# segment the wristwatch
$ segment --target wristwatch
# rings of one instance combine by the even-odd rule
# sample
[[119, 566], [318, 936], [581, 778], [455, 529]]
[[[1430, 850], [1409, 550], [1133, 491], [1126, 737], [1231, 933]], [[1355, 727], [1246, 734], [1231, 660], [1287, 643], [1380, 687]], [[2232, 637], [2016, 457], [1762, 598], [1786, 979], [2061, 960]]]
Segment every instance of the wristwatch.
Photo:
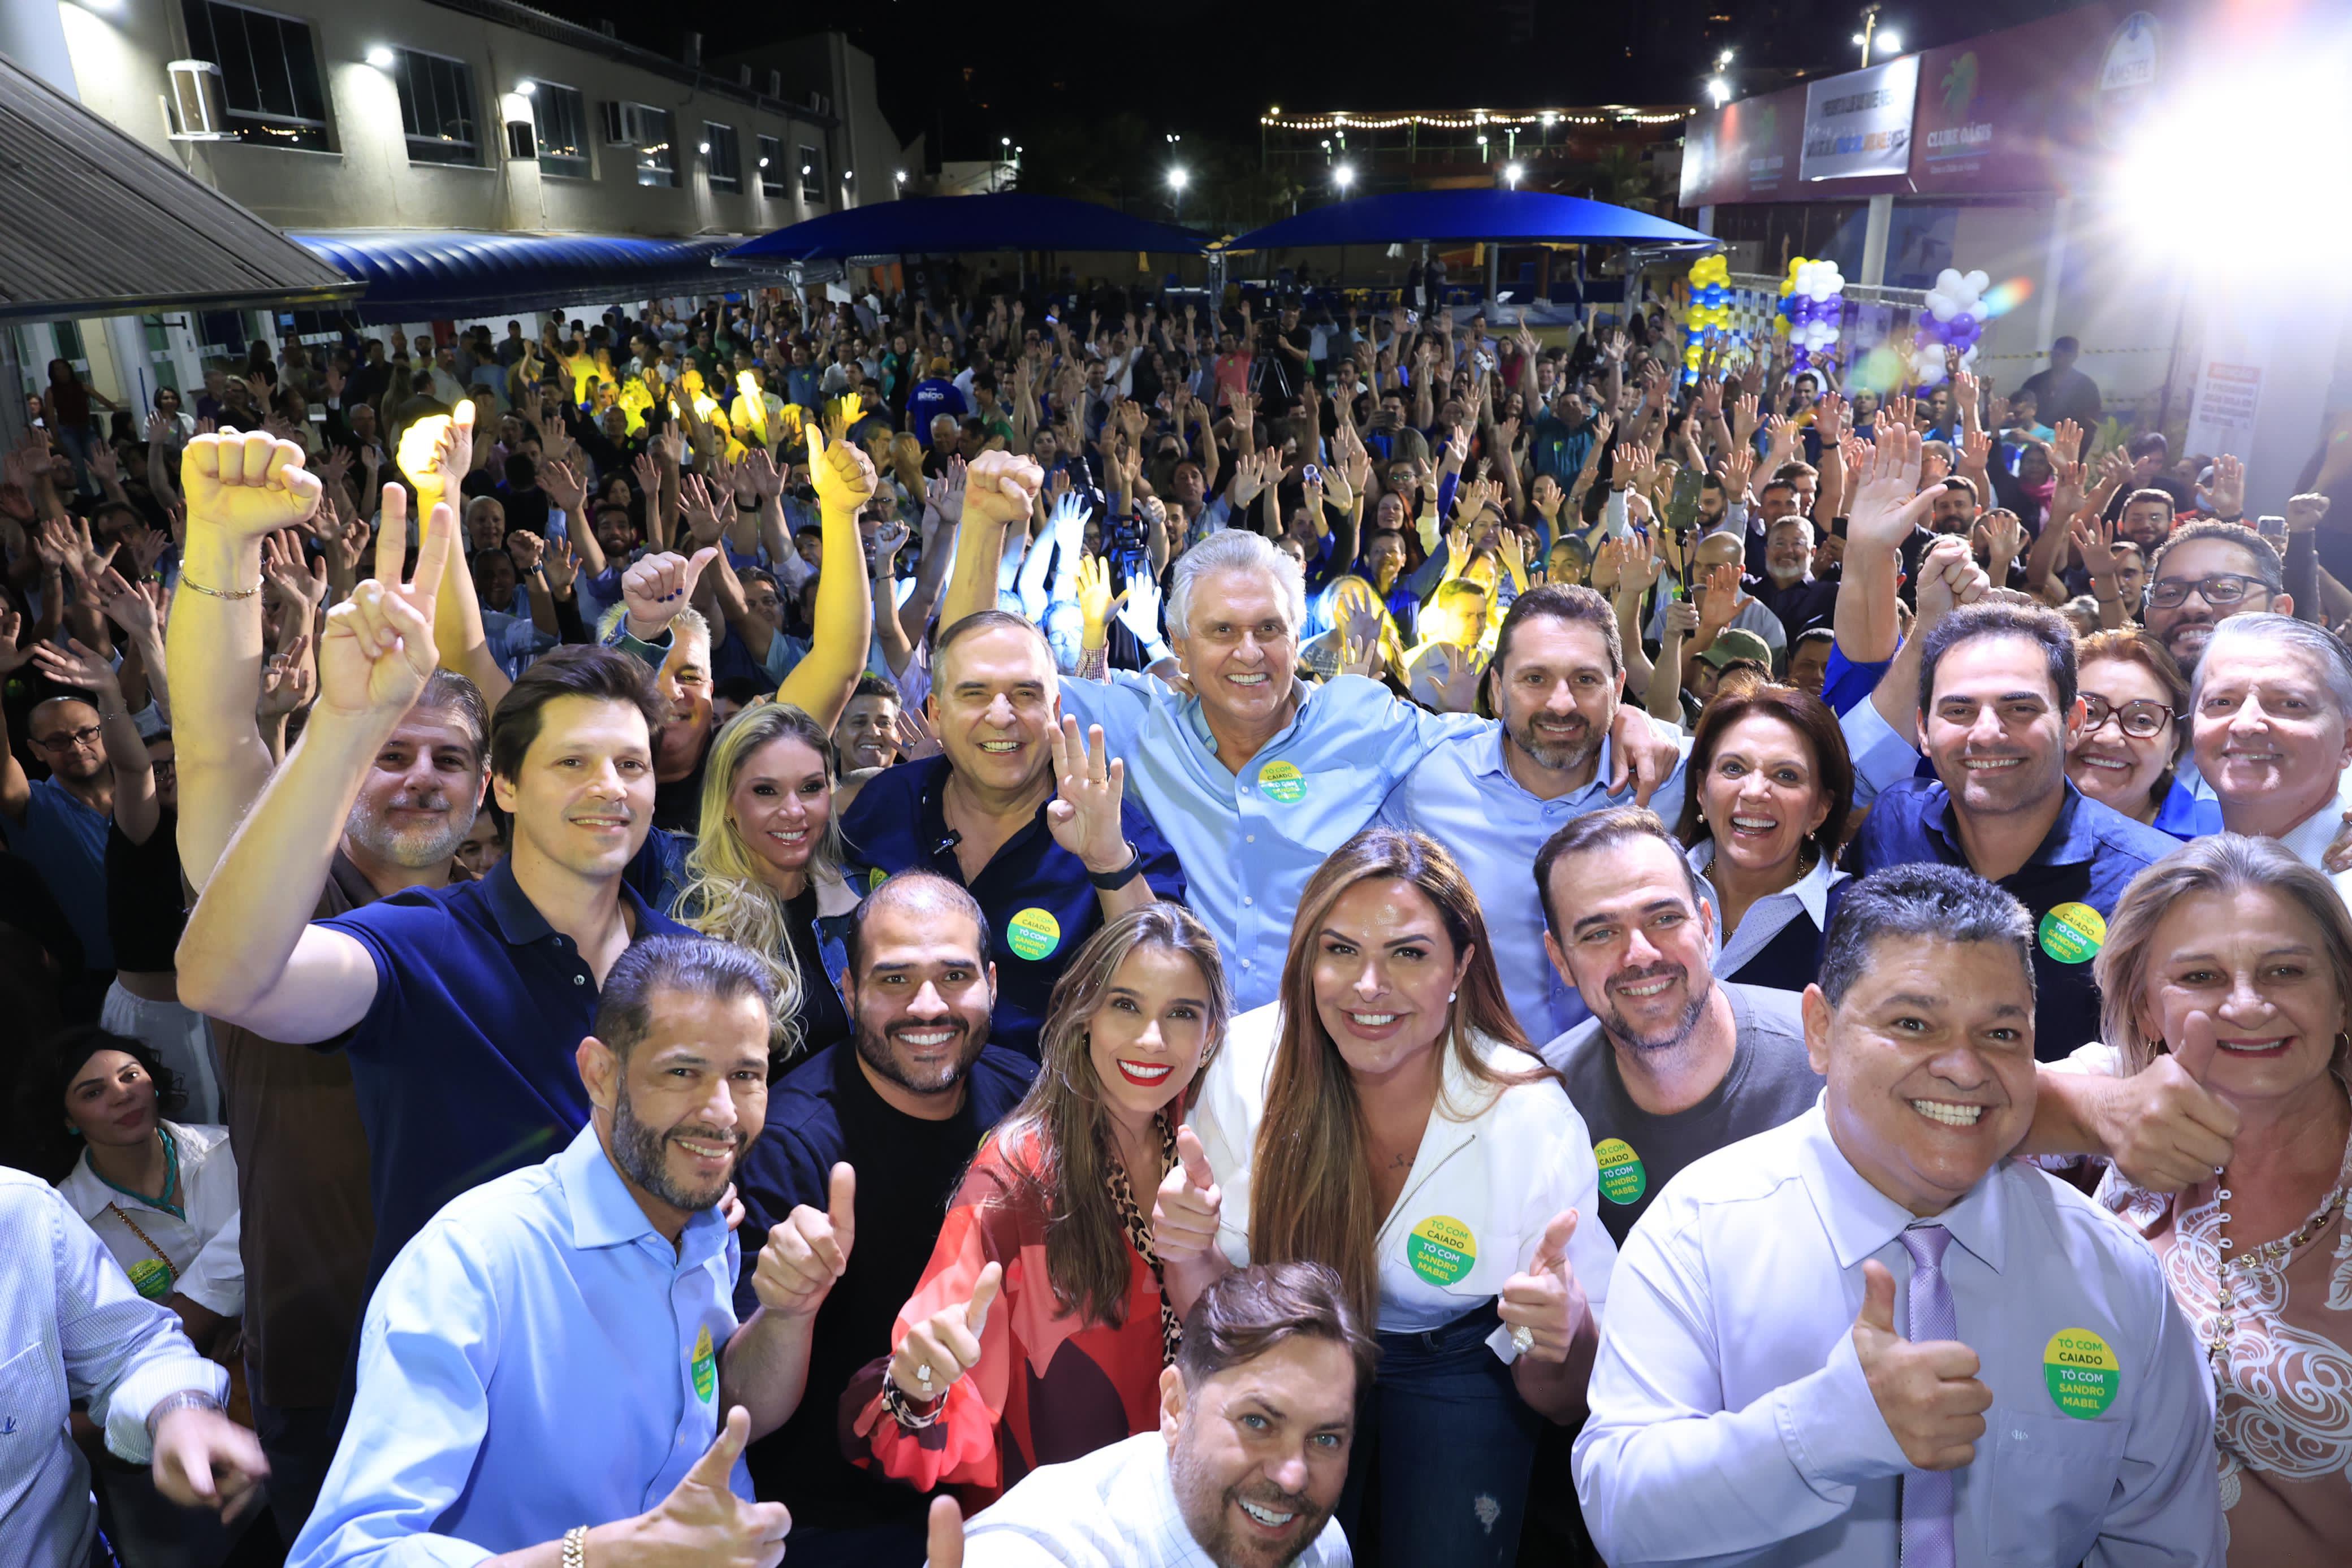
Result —
[[1142, 859], [1139, 849], [1129, 843], [1130, 858], [1122, 867], [1108, 873], [1089, 873], [1089, 881], [1095, 888], [1104, 891], [1115, 891], [1125, 886], [1142, 872]]
[[152, 1441], [163, 1417], [174, 1411], [184, 1408], [197, 1408], [218, 1413], [222, 1408], [221, 1403], [207, 1392], [196, 1389], [183, 1389], [163, 1396], [151, 1407], [145, 1424]]

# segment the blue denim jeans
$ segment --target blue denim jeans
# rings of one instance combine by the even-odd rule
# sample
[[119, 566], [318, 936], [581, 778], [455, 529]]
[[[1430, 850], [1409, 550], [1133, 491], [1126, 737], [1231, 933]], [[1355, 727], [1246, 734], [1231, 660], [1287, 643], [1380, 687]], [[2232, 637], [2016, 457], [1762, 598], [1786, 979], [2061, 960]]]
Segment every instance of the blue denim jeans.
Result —
[[1433, 1332], [1378, 1334], [1382, 1356], [1367, 1406], [1359, 1411], [1351, 1467], [1339, 1512], [1359, 1563], [1368, 1568], [1507, 1568], [1515, 1562], [1540, 1416], [1519, 1396], [1508, 1368], [1485, 1342], [1500, 1323], [1492, 1302]]

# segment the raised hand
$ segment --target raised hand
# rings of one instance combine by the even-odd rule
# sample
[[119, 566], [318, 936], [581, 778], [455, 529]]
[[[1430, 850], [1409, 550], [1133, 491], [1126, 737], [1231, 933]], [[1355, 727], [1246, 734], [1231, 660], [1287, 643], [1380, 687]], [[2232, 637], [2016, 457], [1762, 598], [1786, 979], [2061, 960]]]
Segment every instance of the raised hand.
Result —
[[1666, 606], [1662, 624], [1664, 637], [1668, 638], [1685, 638], [1699, 630], [1701, 619], [1697, 607], [1687, 600], [1675, 600]]
[[1026, 520], [1045, 479], [1041, 465], [1033, 458], [992, 449], [972, 459], [965, 470], [963, 510], [976, 515], [982, 521], [1004, 527]]
[[847, 1163], [837, 1163], [830, 1172], [827, 1207], [823, 1212], [806, 1204], [796, 1206], [782, 1222], [773, 1227], [757, 1259], [753, 1280], [754, 1293], [766, 1312], [794, 1317], [812, 1317], [846, 1270], [855, 1235], [855, 1172]]
[[2116, 525], [2085, 507], [2069, 519], [2069, 537], [2086, 571], [2095, 581], [2115, 585], [2117, 565], [2115, 549]]
[[452, 415], [429, 415], [415, 422], [402, 434], [395, 458], [398, 466], [418, 488], [420, 500], [426, 501], [457, 492], [463, 479], [472, 467], [476, 413], [471, 399], [460, 402]]
[[1107, 873], [1125, 868], [1134, 856], [1120, 821], [1125, 762], [1109, 757], [1101, 726], [1091, 726], [1082, 739], [1077, 718], [1066, 716], [1049, 736], [1058, 793], [1046, 806], [1048, 828], [1057, 844], [1080, 859], [1091, 873]]
[[262, 565], [264, 583], [270, 597], [307, 626], [328, 595], [328, 564], [323, 557], [307, 561], [299, 536], [290, 531], [264, 538]]
[[2211, 516], [2222, 518], [2234, 518], [2242, 516], [2244, 493], [2244, 469], [2242, 462], [2233, 455], [2223, 454], [2215, 459], [2211, 486], [2198, 486], [2196, 494], [2201, 508]]
[[283, 650], [270, 654], [264, 660], [255, 716], [265, 725], [306, 707], [316, 697], [317, 671], [307, 655], [312, 640], [307, 632], [296, 635]]
[[1176, 1135], [1178, 1162], [1165, 1176], [1156, 1195], [1152, 1230], [1153, 1249], [1164, 1262], [1196, 1260], [1215, 1248], [1221, 1216], [1222, 1195], [1197, 1134], [1189, 1125], [1180, 1126]]
[[566, 514], [567, 518], [579, 519], [583, 528], [587, 523], [586, 514], [587, 500], [585, 481], [578, 466], [558, 459], [551, 458], [541, 465], [539, 476], [540, 486], [549, 496], [553, 504]]
[[383, 487], [374, 578], [359, 584], [351, 596], [330, 612], [319, 646], [320, 709], [335, 716], [389, 723], [408, 711], [437, 663], [433, 635], [436, 598], [451, 550], [456, 521], [446, 502], [436, 506], [424, 535], [414, 578], [402, 581], [406, 536], [406, 496], [399, 486]]
[[908, 706], [899, 709], [894, 730], [903, 761], [913, 761], [942, 754], [943, 747], [919, 706]]
[[[656, 1510], [615, 1528], [633, 1537], [645, 1561], [669, 1563], [724, 1563], [730, 1568], [775, 1568], [783, 1560], [791, 1519], [784, 1504], [745, 1502], [732, 1490], [732, 1473], [749, 1437], [749, 1412], [735, 1405], [711, 1446]], [[593, 1541], [593, 1531], [585, 1555], [592, 1563], [608, 1548]]]
[[1911, 1466], [1928, 1471], [1963, 1469], [1973, 1460], [1973, 1445], [1986, 1431], [1983, 1413], [1993, 1403], [1990, 1391], [1978, 1377], [1980, 1358], [1967, 1344], [1950, 1341], [1910, 1343], [1900, 1336], [1894, 1323], [1895, 1288], [1892, 1273], [1876, 1260], [1864, 1260], [1865, 1298], [1852, 1332], [1856, 1354], [1880, 1413]]
[[56, 559], [84, 593], [95, 593], [98, 581], [110, 566], [120, 546], [112, 543], [102, 551], [95, 548], [88, 520], [58, 517], [44, 520], [40, 532], [43, 559]]
[[981, 1338], [988, 1313], [1002, 1287], [1003, 1266], [992, 1260], [981, 1269], [969, 1301], [950, 1306], [911, 1327], [888, 1363], [887, 1375], [903, 1394], [925, 1404], [940, 1398], [953, 1384], [978, 1364], [982, 1355]]
[[101, 708], [120, 708], [122, 700], [117, 674], [110, 661], [76, 639], [69, 638], [64, 650], [47, 641], [33, 645], [31, 659], [42, 675], [59, 685], [91, 693], [101, 699]]
[[1111, 590], [1109, 564], [1100, 556], [1081, 557], [1076, 570], [1076, 600], [1081, 613], [1085, 645], [1097, 648], [1112, 618], [1143, 576], [1139, 573], [1130, 578], [1129, 589], [1116, 593]]
[[717, 547], [705, 547], [689, 558], [670, 551], [647, 555], [629, 567], [622, 579], [628, 633], [646, 643], [661, 635], [680, 609], [686, 608], [702, 571], [721, 553]]
[[1528, 1269], [1506, 1281], [1497, 1301], [1497, 1315], [1507, 1327], [1527, 1332], [1533, 1343], [1522, 1353], [1535, 1362], [1557, 1364], [1566, 1361], [1571, 1343], [1589, 1316], [1590, 1307], [1568, 1258], [1568, 1248], [1580, 1218], [1573, 1208], [1562, 1211], [1548, 1224]]
[[1160, 641], [1160, 621], [1161, 595], [1156, 580], [1146, 570], [1131, 574], [1123, 593], [1124, 601], [1118, 611], [1118, 618], [1140, 642], [1148, 646]]
[[1923, 552], [1917, 570], [1917, 622], [1914, 634], [1922, 634], [1955, 608], [1979, 601], [1990, 585], [1990, 576], [1975, 563], [1969, 543], [1957, 536], [1940, 536]]
[[2217, 1051], [2215, 1023], [2207, 1012], [2192, 1009], [2168, 1033], [2179, 1037], [2141, 1072], [2108, 1082], [2086, 1117], [2107, 1155], [2124, 1176], [2144, 1189], [2163, 1193], [2179, 1192], [2212, 1179], [2214, 1170], [2229, 1164], [2242, 1123], [2238, 1111], [2205, 1086]]
[[1873, 448], [1868, 470], [1854, 476], [1859, 480], [1849, 506], [1848, 544], [1896, 549], [1931, 509], [1937, 491], [1919, 489], [1923, 439], [1908, 421], [1891, 423], [1881, 430]]
[[1742, 445], [1735, 448], [1725, 456], [1721, 467], [1721, 478], [1728, 504], [1736, 504], [1745, 500], [1757, 461], [1752, 448]]
[[24, 616], [17, 612], [0, 610], [0, 677], [4, 677], [31, 660], [39, 643], [20, 643], [19, 640], [24, 628]]

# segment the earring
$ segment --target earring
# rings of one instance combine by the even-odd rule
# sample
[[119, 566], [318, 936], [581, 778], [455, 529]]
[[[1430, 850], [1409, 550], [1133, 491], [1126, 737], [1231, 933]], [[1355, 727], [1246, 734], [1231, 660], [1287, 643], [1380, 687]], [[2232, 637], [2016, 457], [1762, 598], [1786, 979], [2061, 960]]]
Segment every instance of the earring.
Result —
[[66, 1135], [74, 1138], [80, 1138], [83, 1134], [78, 1125], [68, 1123], [65, 1128]]
[[1454, 1003], [1457, 998], [1458, 995], [1458, 991], [1450, 991], [1448, 998], [1449, 1004]]

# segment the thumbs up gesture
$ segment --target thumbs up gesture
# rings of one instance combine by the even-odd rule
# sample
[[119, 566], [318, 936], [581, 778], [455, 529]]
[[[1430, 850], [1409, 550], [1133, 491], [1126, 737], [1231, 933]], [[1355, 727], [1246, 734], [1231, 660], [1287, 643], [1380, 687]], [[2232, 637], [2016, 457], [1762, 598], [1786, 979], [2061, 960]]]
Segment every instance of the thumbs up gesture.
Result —
[[980, 1362], [982, 1353], [981, 1337], [988, 1312], [1002, 1286], [1003, 1265], [992, 1261], [982, 1267], [969, 1301], [945, 1309], [912, 1327], [889, 1363], [888, 1375], [904, 1394], [926, 1403], [940, 1398], [954, 1382]]
[[812, 423], [807, 432], [811, 482], [817, 493], [821, 508], [836, 512], [856, 511], [873, 497], [879, 480], [870, 456], [851, 443], [836, 439], [829, 444], [821, 426]]
[[[774, 1568], [782, 1561], [791, 1516], [782, 1503], [745, 1502], [733, 1492], [730, 1477], [749, 1437], [749, 1416], [741, 1406], [730, 1407], [726, 1423], [709, 1449], [656, 1509], [623, 1527], [642, 1549], [642, 1560], [650, 1563], [719, 1563], [759, 1568]], [[589, 1559], [598, 1557], [592, 1531]]]
[[1214, 1249], [1220, 1223], [1222, 1197], [1198, 1135], [1188, 1125], [1180, 1127], [1176, 1135], [1178, 1165], [1168, 1172], [1158, 1191], [1153, 1216], [1153, 1246], [1163, 1263], [1196, 1260]]
[[831, 1169], [827, 1209], [822, 1212], [805, 1204], [793, 1208], [784, 1221], [773, 1227], [761, 1251], [754, 1272], [753, 1289], [765, 1311], [794, 1317], [813, 1316], [846, 1268], [855, 1232], [855, 1172], [850, 1165], [841, 1162]]
[[2089, 1111], [2092, 1131], [2126, 1177], [2150, 1192], [2179, 1192], [2210, 1178], [2216, 1169], [2228, 1164], [2240, 1126], [2239, 1112], [2205, 1086], [2217, 1050], [2214, 1020], [2204, 1011], [2190, 1011], [2175, 1030], [2172, 1049], [2134, 1077], [2114, 1081]]
[[1548, 1225], [1527, 1270], [1507, 1280], [1498, 1298], [1497, 1312], [1504, 1324], [1515, 1330], [1526, 1328], [1533, 1342], [1523, 1354], [1534, 1362], [1557, 1364], [1566, 1361], [1571, 1342], [1589, 1316], [1589, 1304], [1568, 1259], [1568, 1247], [1578, 1225], [1579, 1213], [1571, 1207], [1556, 1216]]
[[1865, 1299], [1852, 1333], [1856, 1353], [1879, 1410], [1911, 1465], [1926, 1470], [1957, 1469], [1971, 1463], [1974, 1442], [1987, 1430], [1982, 1414], [1993, 1403], [1990, 1389], [1977, 1378], [1980, 1359], [1968, 1345], [1955, 1341], [1907, 1342], [1897, 1333], [1894, 1320], [1895, 1288], [1891, 1271], [1873, 1259], [1864, 1262]]

